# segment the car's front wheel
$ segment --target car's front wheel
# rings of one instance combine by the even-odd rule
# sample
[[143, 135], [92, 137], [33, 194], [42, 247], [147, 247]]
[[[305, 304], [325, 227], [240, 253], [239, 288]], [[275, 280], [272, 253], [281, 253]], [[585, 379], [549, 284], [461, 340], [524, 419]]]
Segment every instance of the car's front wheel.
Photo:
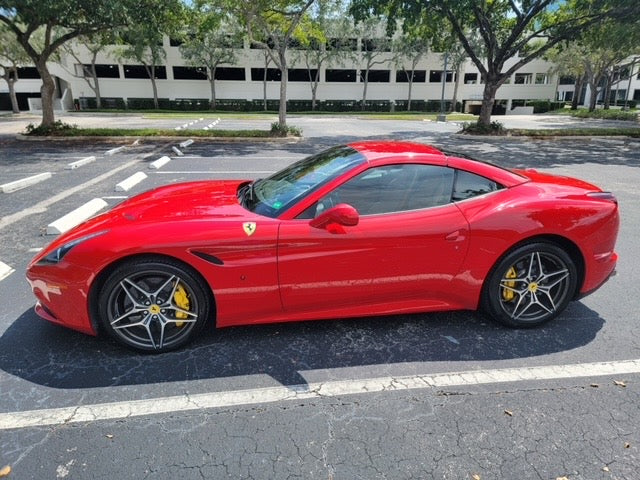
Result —
[[483, 308], [492, 318], [506, 325], [514, 327], [533, 327], [544, 323], [554, 318], [563, 311], [574, 296], [577, 280], [577, 269], [569, 254], [557, 245], [549, 243], [531, 243], [516, 248], [505, 255], [494, 267], [485, 285], [482, 302]]
[[146, 260], [142, 259], [129, 262], [120, 266], [110, 274], [99, 293], [98, 306], [103, 327], [113, 338], [128, 347], [141, 351], [160, 353], [178, 348], [191, 341], [206, 323], [210, 308], [206, 287], [198, 276], [179, 263], [169, 259]]

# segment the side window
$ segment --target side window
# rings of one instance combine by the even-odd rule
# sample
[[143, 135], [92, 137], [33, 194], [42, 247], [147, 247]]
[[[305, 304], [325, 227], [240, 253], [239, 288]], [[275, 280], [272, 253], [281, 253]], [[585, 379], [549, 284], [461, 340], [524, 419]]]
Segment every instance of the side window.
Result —
[[352, 205], [362, 215], [370, 215], [413, 210], [427, 208], [450, 203], [454, 177], [454, 170], [445, 167], [417, 164], [396, 164], [371, 168], [351, 179], [328, 194], [300, 216], [298, 218], [311, 218], [340, 203], [346, 203]]
[[495, 191], [504, 187], [491, 180], [481, 176], [461, 170], [457, 170], [452, 200], [457, 201], [464, 200]]

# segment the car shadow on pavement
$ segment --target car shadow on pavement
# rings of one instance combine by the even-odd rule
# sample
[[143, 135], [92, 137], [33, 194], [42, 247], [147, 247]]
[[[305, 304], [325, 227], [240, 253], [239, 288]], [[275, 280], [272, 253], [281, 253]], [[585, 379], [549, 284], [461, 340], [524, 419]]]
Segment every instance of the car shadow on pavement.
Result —
[[268, 375], [284, 385], [302, 385], [308, 383], [300, 372], [314, 370], [369, 366], [384, 368], [389, 365], [416, 362], [445, 362], [468, 361], [473, 362], [528, 358], [572, 350], [589, 344], [603, 327], [604, 321], [598, 314], [579, 302], [573, 302], [561, 317], [543, 327], [519, 330], [505, 328], [487, 320], [473, 312], [459, 312], [389, 316], [347, 320], [306, 322], [228, 328], [208, 331], [192, 344], [179, 351], [156, 355], [143, 355], [125, 349], [105, 338], [94, 338], [41, 321], [30, 309], [17, 319], [0, 338], [0, 370], [33, 383], [53, 388], [68, 389], [150, 384], [264, 374]]

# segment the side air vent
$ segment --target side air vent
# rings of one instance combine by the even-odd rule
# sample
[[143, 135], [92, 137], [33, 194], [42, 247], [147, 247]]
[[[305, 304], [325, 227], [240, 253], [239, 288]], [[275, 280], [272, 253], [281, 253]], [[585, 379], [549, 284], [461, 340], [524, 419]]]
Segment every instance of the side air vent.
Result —
[[193, 251], [191, 253], [204, 260], [210, 263], [217, 265], [224, 265], [223, 261], [217, 257], [203, 252]]

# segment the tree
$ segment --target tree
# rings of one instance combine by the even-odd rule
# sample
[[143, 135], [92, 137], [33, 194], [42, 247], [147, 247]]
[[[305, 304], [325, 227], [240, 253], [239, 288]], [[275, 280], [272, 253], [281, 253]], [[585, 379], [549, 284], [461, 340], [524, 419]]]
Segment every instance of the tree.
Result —
[[19, 113], [20, 111], [15, 90], [15, 83], [19, 80], [18, 71], [18, 67], [31, 61], [30, 60], [23, 48], [17, 41], [14, 34], [10, 31], [6, 25], [0, 23], [0, 77], [7, 82], [13, 113]]
[[280, 86], [280, 96], [278, 128], [282, 132], [286, 132], [287, 73], [288, 66], [286, 52], [303, 16], [316, 0], [254, 0], [250, 2], [238, 2], [234, 0], [211, 0], [211, 5], [221, 7], [232, 13], [239, 22], [246, 30], [250, 42], [264, 49], [281, 73]]
[[[97, 32], [128, 25], [137, 25], [152, 22], [157, 15], [163, 14], [169, 9], [181, 5], [180, 0], [16, 0], [0, 0], [0, 21], [8, 26], [37, 69], [42, 80], [41, 94], [43, 115], [42, 120], [42, 127], [52, 127], [55, 120], [53, 105], [55, 82], [46, 64], [63, 44], [81, 35], [89, 35]], [[40, 45], [34, 34], [41, 29], [43, 33], [43, 39]]]
[[309, 14], [305, 14], [300, 24], [300, 28], [296, 30], [295, 39], [300, 49], [294, 50], [293, 58], [296, 63], [302, 63], [307, 70], [311, 92], [312, 111], [316, 109], [317, 99], [317, 93], [322, 67], [326, 65], [342, 65], [347, 59], [356, 60], [356, 53], [352, 48], [349, 40], [357, 36], [352, 23], [346, 16], [341, 2], [325, 2], [319, 4], [317, 8]]
[[[406, 78], [408, 84], [407, 105], [407, 111], [411, 111], [412, 93], [413, 85], [415, 77], [415, 70], [419, 62], [428, 54], [431, 42], [429, 38], [421, 35], [415, 31], [408, 31], [393, 39], [393, 50], [397, 52], [395, 59], [396, 68], [398, 68]], [[408, 70], [406, 66], [408, 62], [410, 66]]]
[[210, 84], [210, 108], [216, 110], [216, 92], [215, 88], [216, 72], [219, 65], [232, 63], [236, 61], [235, 48], [242, 48], [242, 40], [241, 31], [229, 20], [221, 16], [197, 10], [193, 10], [189, 18], [188, 32], [184, 41], [180, 46], [180, 50], [188, 65], [195, 67], [205, 67], [203, 72]]
[[[588, 27], [611, 17], [634, 19], [640, 10], [640, 3], [627, 0], [530, 0], [519, 2], [507, 0], [480, 1], [476, 0], [353, 0], [351, 10], [357, 19], [373, 15], [385, 15], [389, 20], [404, 19], [404, 25], [432, 25], [426, 31], [434, 35], [445, 27], [457, 37], [470, 59], [478, 69], [485, 85], [479, 123], [489, 125], [497, 90], [512, 74], [562, 41], [575, 39]], [[482, 41], [479, 45], [473, 45], [468, 35], [479, 35]], [[506, 61], [513, 58], [517, 59], [507, 68]]]
[[149, 24], [139, 24], [128, 28], [121, 34], [123, 46], [118, 50], [116, 54], [119, 59], [123, 61], [132, 61], [142, 64], [152, 85], [153, 102], [155, 110], [159, 108], [158, 91], [157, 85], [158, 67], [161, 67], [166, 57], [166, 51], [163, 44], [164, 34], [156, 26]]
[[361, 40], [361, 57], [364, 67], [360, 71], [360, 79], [363, 83], [363, 91], [361, 103], [361, 110], [365, 110], [370, 71], [375, 67], [387, 64], [394, 61], [396, 53], [392, 51], [393, 42], [391, 37], [387, 35], [383, 25], [380, 25], [380, 20], [376, 18], [369, 18], [359, 23], [358, 28]]
[[[96, 108], [102, 108], [102, 102], [99, 79], [96, 67], [98, 54], [107, 48], [106, 47], [115, 43], [115, 35], [110, 31], [96, 33], [92, 35], [83, 35], [76, 38], [74, 42], [69, 42], [63, 45], [61, 49], [64, 53], [72, 57], [80, 68], [71, 72], [72, 75], [82, 78], [92, 90], [96, 98]], [[88, 64], [85, 64], [78, 54], [75, 46], [79, 46], [90, 53], [90, 59]]]
[[574, 80], [574, 87], [571, 105], [571, 110], [576, 110], [581, 96], [584, 83], [586, 79], [584, 63], [581, 58], [584, 54], [583, 48], [576, 42], [565, 42], [548, 51], [543, 57], [554, 65], [553, 72], [561, 76], [571, 76]]
[[609, 91], [614, 68], [638, 48], [640, 44], [640, 26], [633, 23], [622, 23], [609, 19], [585, 30], [576, 43], [584, 69], [585, 77], [590, 89], [589, 111], [593, 111], [596, 107], [597, 99], [601, 92], [605, 90], [604, 104], [608, 107]]

